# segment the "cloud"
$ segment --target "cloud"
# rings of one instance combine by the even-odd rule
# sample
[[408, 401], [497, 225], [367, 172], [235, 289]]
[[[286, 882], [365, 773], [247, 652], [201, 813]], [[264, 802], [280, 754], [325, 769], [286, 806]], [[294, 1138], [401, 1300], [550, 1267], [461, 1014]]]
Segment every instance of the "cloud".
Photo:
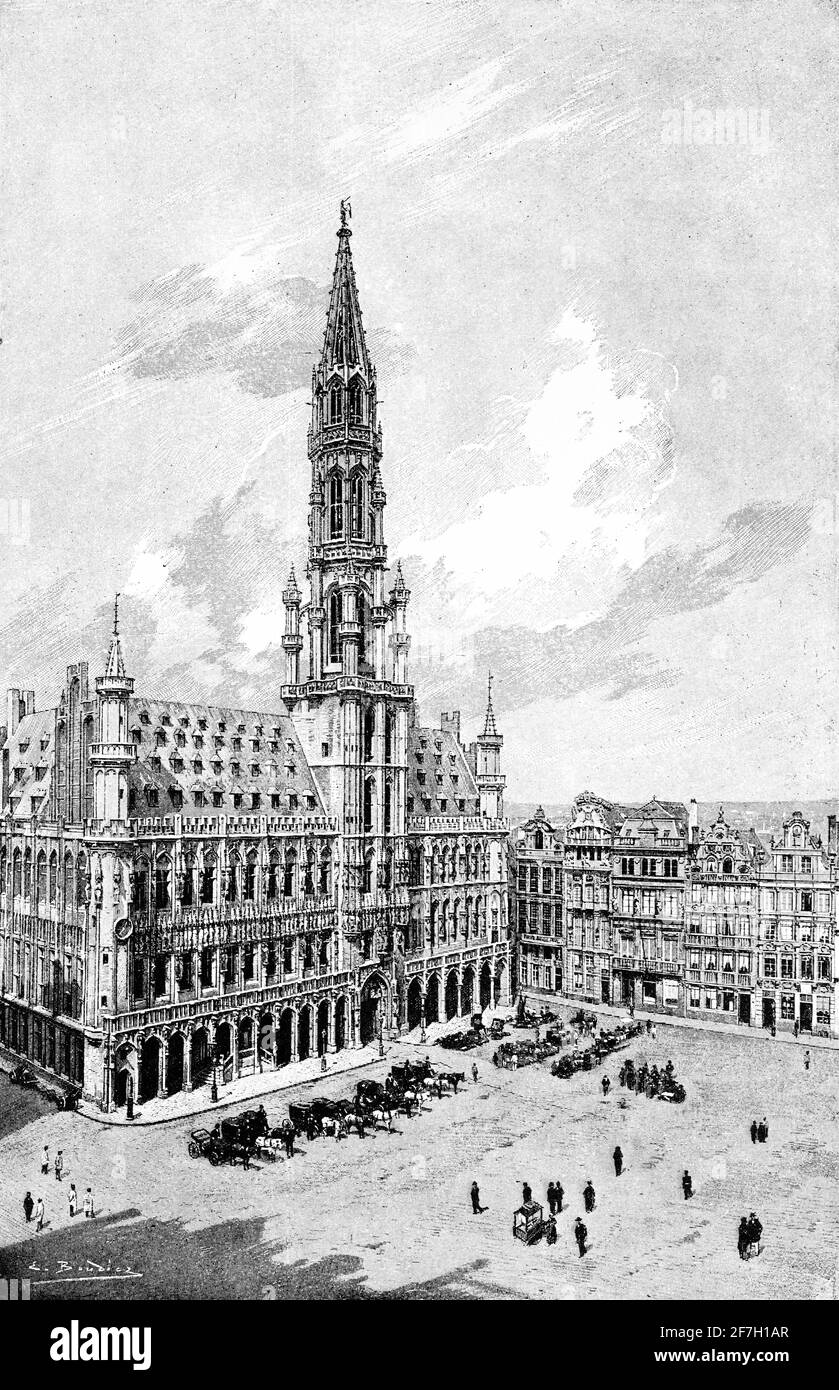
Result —
[[[324, 326], [329, 290], [305, 278], [280, 276], [263, 255], [250, 258], [238, 253], [211, 268], [191, 265], [156, 278], [136, 293], [137, 312], [119, 335], [111, 368], [128, 372], [139, 378], [178, 380], [219, 372], [231, 375], [242, 392], [259, 397], [278, 397], [307, 386]], [[392, 333], [381, 331], [368, 334], [372, 358], [386, 362], [388, 372], [394, 375], [405, 369], [415, 354], [411, 344]]]

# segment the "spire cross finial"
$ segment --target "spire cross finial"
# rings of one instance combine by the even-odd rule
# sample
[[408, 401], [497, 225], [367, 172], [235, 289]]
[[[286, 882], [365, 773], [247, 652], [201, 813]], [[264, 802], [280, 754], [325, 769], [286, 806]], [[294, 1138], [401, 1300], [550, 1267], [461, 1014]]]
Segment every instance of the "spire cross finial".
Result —
[[114, 608], [114, 629], [113, 627], [114, 636], [118, 636], [118, 604], [120, 596], [119, 592], [115, 593]]
[[347, 220], [352, 218], [351, 203], [349, 198], [345, 199], [341, 198], [340, 207], [341, 228], [347, 228]]

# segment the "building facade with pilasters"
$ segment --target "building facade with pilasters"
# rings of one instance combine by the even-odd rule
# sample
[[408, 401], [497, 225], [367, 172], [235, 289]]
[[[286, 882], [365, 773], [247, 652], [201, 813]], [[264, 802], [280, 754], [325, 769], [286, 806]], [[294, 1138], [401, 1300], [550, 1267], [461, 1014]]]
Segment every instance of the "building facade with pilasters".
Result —
[[70, 668], [58, 708], [37, 712], [33, 692], [11, 691], [3, 747], [3, 835], [0, 850], [0, 1047], [56, 1078], [77, 1083], [106, 1109], [218, 1080], [364, 1044], [510, 999], [510, 950], [501, 738], [489, 696], [482, 734], [468, 747], [461, 742], [459, 713], [442, 715], [439, 729], [421, 724], [408, 676], [407, 586], [400, 568], [388, 569], [375, 366], [369, 359], [350, 251], [350, 231], [343, 213], [323, 347], [313, 375], [308, 451], [311, 480], [305, 596], [292, 569], [283, 593], [285, 681], [273, 712], [143, 698], [128, 675], [117, 617], [103, 673], [90, 691], [86, 664]]

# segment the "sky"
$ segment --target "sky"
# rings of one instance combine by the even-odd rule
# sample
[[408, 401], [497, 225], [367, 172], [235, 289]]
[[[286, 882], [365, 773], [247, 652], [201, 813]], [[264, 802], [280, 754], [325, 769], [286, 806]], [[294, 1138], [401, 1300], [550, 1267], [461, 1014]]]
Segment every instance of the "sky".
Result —
[[0, 168], [5, 196], [0, 254], [0, 668], [7, 686], [35, 688], [38, 709], [56, 702], [70, 661], [101, 669], [117, 589], [127, 658], [139, 692], [276, 709], [284, 676], [281, 591], [291, 562], [305, 570], [309, 383], [324, 329], [341, 197], [352, 198], [353, 256], [369, 346], [379, 374], [387, 542], [409, 585], [410, 672], [425, 720], [459, 707], [470, 738], [482, 719], [489, 668], [511, 799], [559, 801], [587, 787], [622, 800], [837, 796], [837, 575], [835, 148], [837, 17], [828, 0], [640, 0], [592, 5], [585, 0], [271, 3], [267, 0], [5, 3], [0, 6]]

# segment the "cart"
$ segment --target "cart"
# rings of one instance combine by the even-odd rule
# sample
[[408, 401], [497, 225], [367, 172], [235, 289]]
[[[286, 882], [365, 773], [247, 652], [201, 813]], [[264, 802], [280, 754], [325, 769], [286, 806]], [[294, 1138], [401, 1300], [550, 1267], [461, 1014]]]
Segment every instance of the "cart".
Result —
[[205, 1128], [200, 1128], [191, 1132], [191, 1136], [188, 1146], [188, 1153], [190, 1157], [195, 1158], [199, 1157], [205, 1154], [212, 1138], [211, 1132]]
[[515, 1211], [513, 1218], [513, 1236], [528, 1245], [533, 1244], [541, 1238], [545, 1226], [542, 1206], [534, 1201], [530, 1201]]

